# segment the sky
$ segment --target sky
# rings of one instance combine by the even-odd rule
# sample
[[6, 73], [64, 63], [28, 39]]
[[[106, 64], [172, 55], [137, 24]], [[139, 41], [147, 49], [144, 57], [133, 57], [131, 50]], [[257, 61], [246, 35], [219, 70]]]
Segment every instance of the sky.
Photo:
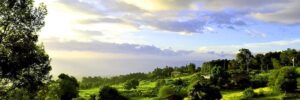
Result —
[[38, 33], [40, 41], [44, 46], [52, 61], [52, 74], [57, 75], [61, 73], [65, 73], [76, 76], [107, 76], [131, 73], [136, 72], [148, 72], [157, 67], [172, 66], [181, 66], [190, 63], [194, 63], [200, 66], [203, 62], [215, 59], [233, 59], [240, 48], [246, 48], [251, 50], [254, 54], [272, 51], [280, 51], [289, 48], [300, 49], [300, 1], [298, 0], [36, 0], [35, 4], [43, 3], [47, 5], [48, 13], [45, 19], [46, 24], [42, 30]]

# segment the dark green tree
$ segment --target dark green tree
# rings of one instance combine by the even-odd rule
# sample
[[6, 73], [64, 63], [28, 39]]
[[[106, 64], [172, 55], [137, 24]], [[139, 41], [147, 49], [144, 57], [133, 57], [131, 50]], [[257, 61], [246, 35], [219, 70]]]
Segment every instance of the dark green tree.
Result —
[[192, 100], [218, 100], [222, 98], [222, 96], [219, 89], [211, 85], [210, 82], [203, 80], [196, 82], [192, 87], [190, 91], [190, 95]]
[[99, 93], [99, 100], [129, 100], [127, 98], [121, 95], [120, 94], [117, 90], [117, 89], [107, 86], [105, 86], [102, 88], [101, 89]]
[[188, 72], [191, 73], [195, 73], [196, 71], [196, 65], [193, 63], [191, 63], [187, 65]]
[[249, 67], [252, 59], [253, 59], [253, 56], [250, 50], [248, 49], [243, 48], [241, 49], [240, 49], [238, 54], [236, 56], [236, 60], [238, 63], [240, 67], [240, 69], [249, 71]]
[[291, 60], [297, 58], [297, 51], [294, 49], [287, 48], [289, 49], [286, 50], [281, 52], [280, 57], [280, 61], [282, 65], [287, 66], [293, 66], [293, 60]]
[[60, 74], [59, 77], [58, 81], [60, 89], [60, 94], [61, 92], [60, 96], [61, 100], [72, 100], [72, 98], [74, 98], [78, 97], [78, 92], [79, 94], [78, 88], [79, 90], [79, 85], [75, 77], [69, 76], [65, 74]]
[[278, 70], [276, 70], [272, 71], [270, 77], [268, 85], [273, 88], [275, 92], [285, 91], [286, 92], [290, 92], [294, 91], [297, 87], [297, 79], [296, 81], [297, 75], [295, 69], [296, 68], [290, 67], [283, 67]]
[[132, 79], [130, 80], [126, 82], [125, 81], [124, 88], [129, 90], [132, 89], [136, 89], [139, 84], [139, 81], [134, 79]]
[[220, 66], [216, 66], [212, 68], [211, 72], [211, 76], [210, 81], [211, 79], [212, 84], [216, 85], [222, 88], [228, 86], [229, 80], [229, 75], [226, 70], [222, 69]]
[[27, 91], [29, 98], [33, 99], [40, 87], [46, 82], [50, 79], [49, 72], [51, 69], [49, 56], [45, 52], [43, 46], [38, 44], [38, 37], [37, 32], [45, 25], [44, 19], [47, 12], [45, 5], [34, 6], [33, 0], [1, 0], [0, 3], [0, 99], [4, 99], [8, 92], [15, 90], [18, 88], [22, 88], [22, 90]]
[[262, 71], [264, 70], [264, 66], [266, 66], [265, 62], [264, 61], [264, 55], [262, 54], [256, 54], [255, 57], [256, 63], [257, 61], [256, 65], [259, 69], [260, 67], [261, 72]]

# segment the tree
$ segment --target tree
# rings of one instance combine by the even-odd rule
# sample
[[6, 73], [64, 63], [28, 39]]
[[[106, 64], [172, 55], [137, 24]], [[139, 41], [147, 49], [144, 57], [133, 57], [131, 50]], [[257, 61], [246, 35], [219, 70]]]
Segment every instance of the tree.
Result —
[[266, 65], [263, 58], [264, 58], [264, 55], [262, 54], [257, 54], [256, 56], [255, 54], [255, 59], [257, 63], [256, 62], [257, 65], [255, 66], [258, 66], [262, 72], [264, 70], [264, 66], [266, 66]]
[[211, 72], [211, 76], [210, 81], [211, 79], [212, 84], [216, 85], [220, 87], [226, 87], [224, 86], [228, 85], [229, 81], [229, 74], [226, 72], [228, 71], [226, 71], [219, 66], [216, 66], [212, 68]]
[[281, 91], [290, 92], [294, 91], [297, 87], [297, 79], [296, 81], [297, 75], [295, 69], [296, 68], [291, 67], [287, 66], [289, 67], [283, 67], [278, 70], [276, 70], [272, 71], [270, 77], [268, 85], [273, 88], [274, 91], [277, 92]]
[[294, 49], [292, 49], [288, 48], [287, 50], [283, 51], [282, 52], [280, 55], [280, 61], [282, 65], [287, 66], [292, 66], [293, 64], [293, 63], [292, 59], [296, 58], [297, 54], [297, 51]]
[[238, 54], [236, 55], [236, 59], [239, 65], [240, 65], [240, 69], [249, 71], [249, 67], [250, 63], [253, 58], [253, 56], [250, 51], [251, 50], [247, 49], [241, 48], [243, 49], [240, 49]]
[[119, 94], [119, 92], [114, 88], [107, 86], [105, 86], [100, 90], [99, 95], [99, 100], [129, 100], [127, 98]]
[[79, 85], [75, 77], [69, 76], [65, 74], [60, 74], [59, 77], [58, 84], [59, 82], [60, 91], [61, 95], [60, 93], [60, 99], [63, 100], [72, 100], [72, 98], [74, 98], [78, 97], [78, 92], [79, 94], [78, 88], [79, 90]]
[[196, 71], [196, 65], [192, 63], [191, 63], [187, 65], [188, 72], [191, 73], [195, 73]]
[[129, 90], [132, 89], [136, 89], [139, 84], [139, 81], [134, 79], [128, 81], [124, 84], [124, 88]]
[[34, 6], [33, 0], [1, 0], [0, 3], [0, 74], [0, 99], [5, 99], [5, 97], [9, 91], [14, 90], [21, 88], [25, 91], [28, 91], [30, 99], [33, 99], [40, 87], [46, 82], [50, 79], [49, 72], [51, 69], [49, 56], [45, 52], [43, 46], [37, 44], [38, 38], [37, 32], [45, 25], [44, 19], [47, 12], [45, 5]]
[[271, 59], [273, 67], [277, 69], [280, 69], [282, 67], [279, 60], [278, 60], [274, 58]]
[[218, 100], [222, 98], [222, 96], [219, 89], [211, 85], [209, 82], [201, 80], [201, 81], [196, 82], [192, 87], [191, 92], [190, 90], [190, 95], [192, 100]]
[[172, 100], [181, 100], [184, 98], [182, 97], [181, 97], [175, 87], [169, 86], [164, 86], [160, 88], [157, 96], [159, 100], [162, 100], [160, 99], [165, 100], [165, 99]]

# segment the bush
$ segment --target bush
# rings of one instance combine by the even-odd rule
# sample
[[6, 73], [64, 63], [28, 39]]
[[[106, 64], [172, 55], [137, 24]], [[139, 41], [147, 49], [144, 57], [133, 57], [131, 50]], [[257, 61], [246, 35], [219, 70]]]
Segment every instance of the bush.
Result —
[[252, 88], [248, 88], [244, 90], [243, 93], [243, 97], [246, 98], [251, 98], [255, 96], [256, 95], [253, 89]]
[[99, 100], [129, 100], [127, 98], [119, 94], [119, 91], [118, 93], [117, 89], [107, 86], [105, 86], [100, 90], [99, 95]]
[[178, 79], [174, 81], [173, 82], [172, 84], [176, 86], [184, 87], [188, 85], [187, 84], [186, 81], [185, 81], [181, 79]]
[[272, 71], [270, 77], [268, 85], [272, 88], [275, 93], [277, 93], [281, 91], [290, 92], [294, 91], [297, 87], [297, 79], [296, 81], [297, 75], [295, 69], [296, 68], [290, 67], [282, 67], [281, 69]]
[[92, 96], [91, 94], [89, 100], [96, 100], [96, 95], [92, 94]]
[[252, 75], [250, 80], [251, 84], [251, 87], [256, 88], [260, 87], [264, 87], [267, 86], [268, 80], [268, 76], [266, 75], [254, 74], [256, 75]]
[[139, 81], [134, 79], [128, 81], [124, 84], [124, 88], [128, 90], [132, 89], [136, 89], [139, 84]]
[[210, 85], [209, 82], [205, 81], [198, 81], [200, 82], [196, 82], [192, 87], [190, 91], [190, 95], [192, 99], [193, 100], [217, 100], [222, 98], [222, 96], [219, 89], [215, 87]]
[[175, 100], [181, 100], [184, 98], [180, 96], [178, 92], [177, 92], [175, 87], [169, 86], [164, 86], [161, 88], [160, 89], [158, 93], [158, 99], [162, 99]]

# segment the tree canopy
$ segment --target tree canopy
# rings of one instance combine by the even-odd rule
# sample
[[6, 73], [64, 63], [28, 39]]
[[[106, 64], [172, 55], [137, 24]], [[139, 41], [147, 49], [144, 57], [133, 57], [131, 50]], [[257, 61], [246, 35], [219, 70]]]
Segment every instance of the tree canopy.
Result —
[[4, 98], [7, 92], [15, 90], [18, 88], [22, 88], [24, 91], [28, 91], [30, 98], [32, 99], [41, 86], [50, 79], [49, 72], [51, 69], [49, 56], [46, 53], [42, 45], [37, 43], [38, 41], [38, 37], [37, 32], [45, 25], [44, 18], [47, 13], [46, 6], [42, 4], [36, 7], [34, 4], [33, 0], [1, 0], [0, 3], [0, 98]]

